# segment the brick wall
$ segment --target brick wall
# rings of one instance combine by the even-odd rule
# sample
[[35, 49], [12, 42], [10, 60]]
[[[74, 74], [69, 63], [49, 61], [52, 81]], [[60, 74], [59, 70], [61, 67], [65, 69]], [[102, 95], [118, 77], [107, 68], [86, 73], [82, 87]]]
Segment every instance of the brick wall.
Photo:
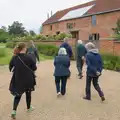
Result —
[[[95, 33], [99, 33], [101, 38], [105, 38], [109, 37], [113, 35], [113, 30], [111, 29], [116, 27], [116, 22], [119, 17], [120, 19], [120, 11], [116, 11], [118, 12], [114, 12], [103, 14], [97, 15], [97, 24], [96, 26], [92, 26], [91, 21], [91, 16], [83, 18], [70, 20], [58, 22], [58, 23], [51, 24], [52, 26], [52, 30], [50, 30], [50, 25], [44, 25], [43, 28], [43, 33], [41, 34], [48, 35], [56, 35], [56, 31], [57, 33], [58, 31], [67, 33], [71, 31], [79, 31], [79, 39], [86, 40], [88, 39], [90, 34]], [[67, 29], [66, 24], [69, 23], [75, 23], [75, 27], [72, 29], [71, 30]]]

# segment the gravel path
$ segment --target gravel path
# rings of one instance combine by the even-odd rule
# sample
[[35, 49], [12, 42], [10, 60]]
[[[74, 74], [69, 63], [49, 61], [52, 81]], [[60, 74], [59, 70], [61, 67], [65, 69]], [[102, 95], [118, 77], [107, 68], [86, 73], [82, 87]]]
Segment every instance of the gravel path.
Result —
[[[95, 91], [92, 86], [92, 101], [86, 101], [81, 98], [84, 96], [85, 88], [85, 76], [81, 81], [77, 76], [77, 72], [75, 62], [72, 62], [71, 69], [72, 75], [70, 79], [68, 81], [67, 88], [67, 92], [66, 96], [59, 98], [56, 97], [56, 93], [55, 89], [53, 73], [54, 68], [53, 65], [53, 61], [44, 61], [46, 62], [42, 62], [38, 65], [37, 76], [37, 83], [36, 90], [37, 91], [33, 92], [32, 99], [32, 103], [35, 108], [35, 110], [31, 113], [27, 113], [26, 111], [25, 96], [22, 97], [20, 104], [18, 108], [17, 116], [17, 120], [120, 120], [120, 93], [119, 95], [120, 89], [120, 73], [115, 72], [111, 71], [104, 71], [103, 74], [100, 79], [100, 84], [105, 94], [106, 100], [104, 103], [101, 102], [99, 97], [96, 91]], [[12, 107], [13, 97], [9, 92], [8, 89], [9, 84], [11, 75], [8, 70], [7, 66], [3, 67], [0, 67], [0, 120], [11, 120], [10, 115]]]

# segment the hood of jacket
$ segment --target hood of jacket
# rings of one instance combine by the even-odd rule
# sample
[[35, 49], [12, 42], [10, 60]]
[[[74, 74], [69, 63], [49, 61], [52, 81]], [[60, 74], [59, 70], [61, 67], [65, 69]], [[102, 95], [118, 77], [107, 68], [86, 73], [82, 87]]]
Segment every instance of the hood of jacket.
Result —
[[90, 52], [94, 54], [98, 54], [99, 52], [99, 50], [97, 49], [92, 49], [87, 52]]

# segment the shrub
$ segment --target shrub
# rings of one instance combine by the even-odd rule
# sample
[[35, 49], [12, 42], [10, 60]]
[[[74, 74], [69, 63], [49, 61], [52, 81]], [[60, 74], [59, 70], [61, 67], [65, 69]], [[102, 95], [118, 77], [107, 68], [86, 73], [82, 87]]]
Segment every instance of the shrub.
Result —
[[7, 56], [6, 55], [6, 49], [4, 48], [0, 48], [0, 58], [3, 57]]
[[35, 39], [38, 40], [46, 40], [48, 38], [46, 36], [42, 35], [36, 35]]
[[46, 40], [55, 40], [55, 37], [50, 35], [50, 36], [47, 37]]
[[104, 68], [106, 69], [118, 71], [120, 70], [120, 57], [118, 56], [114, 56], [110, 54], [102, 54], [102, 58], [104, 63]]
[[7, 48], [14, 48], [16, 46], [16, 42], [7, 42], [6, 45]]
[[57, 35], [56, 35], [55, 39], [58, 40], [62, 40], [67, 37], [70, 38], [72, 38], [72, 35], [71, 34], [61, 33]]
[[53, 45], [43, 44], [38, 44], [37, 47], [39, 52], [42, 54], [49, 56], [53, 56], [57, 55], [58, 51], [58, 47], [57, 47]]

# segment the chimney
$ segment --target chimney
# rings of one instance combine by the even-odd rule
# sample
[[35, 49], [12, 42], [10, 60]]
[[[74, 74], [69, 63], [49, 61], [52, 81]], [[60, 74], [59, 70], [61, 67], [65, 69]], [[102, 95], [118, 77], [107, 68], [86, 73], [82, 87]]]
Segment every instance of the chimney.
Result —
[[49, 19], [49, 13], [47, 13], [47, 19]]
[[51, 12], [51, 17], [53, 14], [51, 10]]

